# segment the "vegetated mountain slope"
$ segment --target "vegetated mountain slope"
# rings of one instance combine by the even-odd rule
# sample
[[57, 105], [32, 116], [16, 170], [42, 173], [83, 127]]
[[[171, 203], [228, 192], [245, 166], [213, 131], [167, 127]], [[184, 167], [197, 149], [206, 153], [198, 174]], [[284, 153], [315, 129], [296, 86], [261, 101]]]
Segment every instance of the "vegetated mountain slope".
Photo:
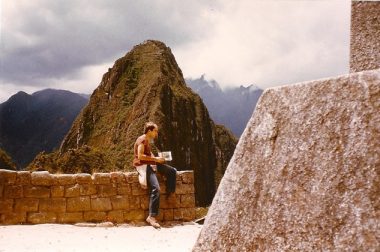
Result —
[[[30, 170], [48, 167], [53, 171], [70, 172], [112, 171], [117, 170], [132, 170], [133, 146], [137, 137], [143, 134], [143, 126], [148, 121], [153, 121], [159, 125], [159, 137], [152, 152], [172, 150], [173, 160], [170, 164], [181, 170], [194, 170], [197, 205], [205, 205], [210, 204], [216, 189], [215, 178], [222, 176], [217, 172], [224, 171], [225, 167], [233, 153], [231, 149], [220, 147], [217, 140], [218, 134], [216, 126], [210, 118], [206, 107], [199, 96], [186, 86], [182, 73], [176, 62], [171, 50], [164, 43], [157, 41], [148, 41], [135, 47], [123, 57], [117, 60], [112, 68], [104, 75], [100, 84], [91, 97], [88, 104], [77, 118], [61, 145], [59, 152], [48, 155], [39, 155], [30, 166]], [[229, 133], [222, 136], [228, 144], [236, 145], [236, 139]], [[226, 128], [222, 132], [229, 132]], [[226, 149], [231, 152], [225, 154]]]

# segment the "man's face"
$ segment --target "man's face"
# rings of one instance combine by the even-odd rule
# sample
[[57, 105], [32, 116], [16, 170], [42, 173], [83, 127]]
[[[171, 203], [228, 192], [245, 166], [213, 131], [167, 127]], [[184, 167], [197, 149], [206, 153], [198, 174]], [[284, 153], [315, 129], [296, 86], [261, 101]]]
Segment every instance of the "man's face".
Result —
[[155, 140], [158, 136], [158, 127], [154, 128], [151, 132], [152, 132], [152, 136]]

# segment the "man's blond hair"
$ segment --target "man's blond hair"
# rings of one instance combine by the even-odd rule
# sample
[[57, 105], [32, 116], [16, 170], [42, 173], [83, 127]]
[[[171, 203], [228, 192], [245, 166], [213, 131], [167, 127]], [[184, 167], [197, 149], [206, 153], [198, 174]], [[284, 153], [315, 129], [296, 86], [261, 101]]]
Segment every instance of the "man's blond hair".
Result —
[[158, 125], [153, 122], [147, 122], [144, 127], [144, 133], [145, 135], [148, 131], [152, 131], [156, 128], [159, 128], [156, 126]]

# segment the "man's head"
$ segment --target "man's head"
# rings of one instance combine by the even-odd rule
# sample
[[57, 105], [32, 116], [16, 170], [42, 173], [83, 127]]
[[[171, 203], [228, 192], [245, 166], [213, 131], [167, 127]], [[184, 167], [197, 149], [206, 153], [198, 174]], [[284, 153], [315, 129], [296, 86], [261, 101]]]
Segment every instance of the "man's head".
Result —
[[144, 127], [144, 135], [145, 133], [148, 137], [153, 138], [157, 138], [158, 134], [158, 127], [155, 123], [151, 122], [147, 122]]

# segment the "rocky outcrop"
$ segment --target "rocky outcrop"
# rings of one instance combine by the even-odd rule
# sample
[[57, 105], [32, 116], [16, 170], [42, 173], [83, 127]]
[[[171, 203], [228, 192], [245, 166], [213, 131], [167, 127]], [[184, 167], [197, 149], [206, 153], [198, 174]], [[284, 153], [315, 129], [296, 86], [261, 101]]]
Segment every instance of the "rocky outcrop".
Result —
[[351, 10], [351, 27], [350, 50], [350, 72], [355, 72], [375, 69], [380, 68], [380, 1], [352, 1]]
[[[132, 170], [133, 146], [137, 137], [143, 133], [143, 126], [148, 121], [153, 121], [158, 124], [160, 132], [153, 152], [171, 150], [173, 155], [173, 160], [171, 164], [181, 170], [194, 170], [197, 205], [205, 205], [210, 204], [216, 190], [215, 179], [215, 172], [226, 168], [217, 166], [222, 163], [227, 164], [233, 153], [223, 153], [222, 157], [227, 160], [217, 161], [217, 149], [225, 150], [217, 146], [215, 125], [210, 118], [207, 110], [200, 97], [193, 92], [186, 85], [182, 74], [170, 49], [161, 42], [157, 41], [147, 41], [136, 46], [123, 57], [117, 60], [112, 68], [105, 74], [99, 86], [93, 93], [88, 104], [77, 118], [61, 145], [59, 152], [55, 153], [53, 158], [42, 154], [30, 165], [35, 169], [50, 167], [54, 167], [64, 173], [73, 168], [70, 164], [74, 163], [79, 170], [69, 172], [83, 172], [83, 169], [97, 167], [97, 171]], [[79, 157], [84, 160], [91, 160], [91, 152], [95, 153], [98, 161], [96, 166], [90, 165], [85, 166], [76, 163]], [[235, 143], [234, 137], [224, 140]], [[53, 164], [44, 162], [52, 160]]]
[[238, 144], [210, 208], [204, 225], [193, 251], [377, 251], [380, 245], [380, 69], [329, 79], [309, 82], [269, 89], [264, 92]]

